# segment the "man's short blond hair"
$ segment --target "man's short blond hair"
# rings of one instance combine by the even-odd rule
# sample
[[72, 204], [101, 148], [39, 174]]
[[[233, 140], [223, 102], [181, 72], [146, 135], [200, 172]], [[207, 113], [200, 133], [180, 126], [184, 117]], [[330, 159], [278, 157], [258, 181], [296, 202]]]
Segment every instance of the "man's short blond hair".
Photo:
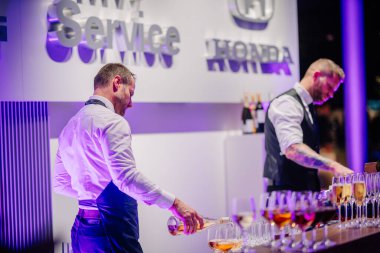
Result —
[[97, 74], [94, 79], [94, 89], [99, 88], [105, 87], [110, 83], [108, 82], [117, 75], [121, 77], [123, 85], [124, 84], [130, 85], [132, 78], [135, 79], [135, 75], [126, 67], [122, 64], [118, 63], [110, 63], [105, 65], [101, 68]]
[[314, 75], [315, 72], [318, 71], [322, 72], [326, 74], [331, 74], [339, 76], [340, 82], [344, 82], [345, 74], [342, 68], [334, 62], [332, 60], [324, 58], [321, 58], [312, 63], [307, 70], [305, 74], [305, 77]]

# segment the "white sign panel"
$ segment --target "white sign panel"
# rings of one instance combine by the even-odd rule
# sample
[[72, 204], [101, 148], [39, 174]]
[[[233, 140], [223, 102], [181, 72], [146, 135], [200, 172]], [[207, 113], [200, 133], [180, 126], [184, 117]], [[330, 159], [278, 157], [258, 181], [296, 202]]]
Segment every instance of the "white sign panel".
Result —
[[77, 101], [84, 101], [92, 94], [93, 78], [99, 69], [106, 63], [115, 62], [123, 63], [137, 75], [135, 102], [210, 102], [233, 103], [239, 102], [244, 92], [260, 92], [265, 100], [269, 94], [275, 95], [291, 87], [299, 78], [297, 11], [296, 0], [195, 0], [191, 1], [179, 0], [144, 0], [140, 1], [118, 0], [42, 0], [36, 1], [6, 0], [0, 2], [0, 100]]

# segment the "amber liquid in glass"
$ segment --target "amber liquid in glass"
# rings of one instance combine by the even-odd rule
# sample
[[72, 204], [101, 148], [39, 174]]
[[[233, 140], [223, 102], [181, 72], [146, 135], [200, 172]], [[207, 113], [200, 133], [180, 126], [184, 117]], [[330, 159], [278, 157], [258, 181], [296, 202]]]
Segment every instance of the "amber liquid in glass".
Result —
[[333, 185], [332, 189], [333, 195], [332, 201], [334, 204], [338, 204], [339, 205], [343, 203], [343, 185]]
[[366, 195], [366, 189], [365, 184], [366, 183], [358, 181], [360, 182], [354, 182], [354, 197], [358, 205], [362, 205], [363, 203], [363, 201]]
[[217, 242], [220, 240], [215, 239], [214, 240], [210, 240], [208, 243], [209, 247], [213, 249], [217, 250]]
[[343, 189], [342, 196], [344, 204], [347, 204], [350, 199], [352, 195], [352, 185], [350, 184], [343, 184]]
[[219, 239], [209, 240], [209, 247], [213, 249], [218, 250], [225, 252], [226, 252], [232, 249], [236, 249], [241, 247], [242, 241], [240, 240], [233, 239], [227, 240]]
[[276, 224], [279, 228], [282, 228], [291, 223], [292, 217], [291, 212], [287, 210], [286, 211], [282, 211], [276, 210], [272, 212], [270, 212], [270, 217], [272, 222]]

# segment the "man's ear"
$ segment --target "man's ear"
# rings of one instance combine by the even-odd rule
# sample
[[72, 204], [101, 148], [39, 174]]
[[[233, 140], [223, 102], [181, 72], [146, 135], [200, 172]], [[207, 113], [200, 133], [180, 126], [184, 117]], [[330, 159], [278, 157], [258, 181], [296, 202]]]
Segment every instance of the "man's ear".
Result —
[[117, 75], [113, 78], [112, 83], [113, 90], [114, 92], [118, 91], [118, 90], [121, 86], [122, 85], [121, 81], [121, 77], [118, 75]]
[[315, 71], [313, 75], [313, 79], [315, 80], [319, 77], [321, 76], [321, 72], [319, 71]]

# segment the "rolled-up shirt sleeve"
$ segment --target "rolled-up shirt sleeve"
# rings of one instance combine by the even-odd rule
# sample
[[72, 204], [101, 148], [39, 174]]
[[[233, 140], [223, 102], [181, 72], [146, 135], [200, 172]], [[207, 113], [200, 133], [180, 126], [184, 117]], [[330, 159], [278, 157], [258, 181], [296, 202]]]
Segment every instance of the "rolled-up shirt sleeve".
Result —
[[279, 97], [272, 101], [268, 111], [268, 116], [274, 127], [280, 147], [282, 154], [285, 154], [286, 149], [293, 144], [299, 143], [303, 143], [303, 134], [301, 126], [301, 123], [304, 117], [304, 111], [301, 105], [296, 100], [296, 99], [288, 95], [284, 95]]
[[137, 169], [131, 146], [131, 131], [128, 123], [125, 119], [121, 118], [115, 123], [111, 124], [105, 128], [102, 138], [102, 147], [112, 179], [116, 186], [123, 192], [136, 199], [144, 202], [149, 205], [154, 204], [162, 208], [166, 209], [170, 208], [173, 204], [175, 197], [173, 194], [165, 191], [146, 177], [142, 172]]

